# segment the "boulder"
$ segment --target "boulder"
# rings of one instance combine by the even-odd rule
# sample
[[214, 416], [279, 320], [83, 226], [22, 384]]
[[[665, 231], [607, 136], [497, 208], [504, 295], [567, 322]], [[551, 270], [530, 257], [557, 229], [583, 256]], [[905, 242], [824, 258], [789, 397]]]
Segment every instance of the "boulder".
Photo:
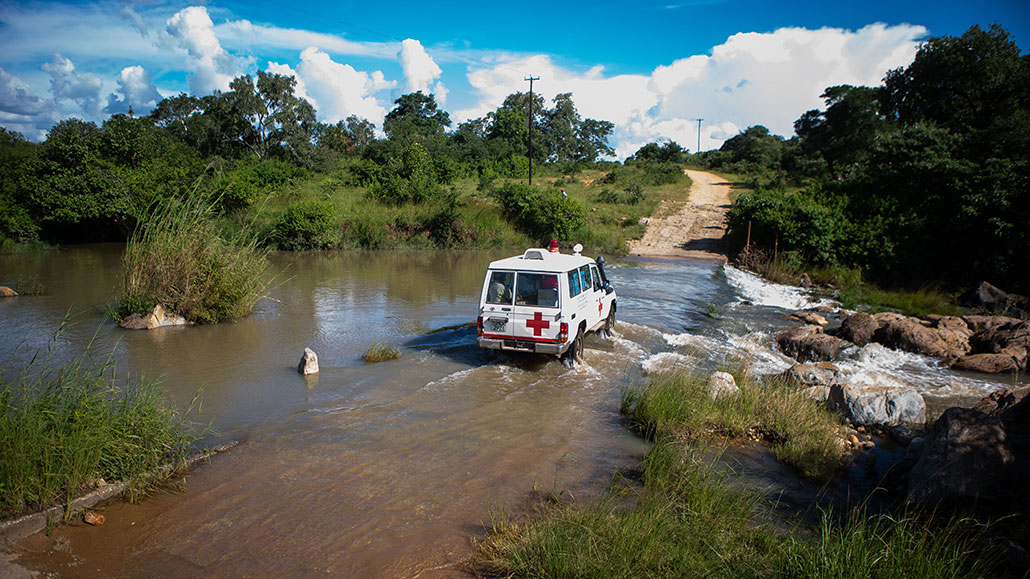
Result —
[[816, 313], [810, 312], [795, 312], [791, 317], [807, 324], [824, 327], [828, 325], [826, 318]]
[[739, 393], [739, 388], [735, 383], [735, 379], [731, 374], [724, 372], [715, 372], [707, 379], [707, 388], [713, 400], [725, 395], [733, 396]]
[[12, 289], [6, 286], [0, 286], [0, 298], [17, 297], [19, 294]]
[[979, 372], [991, 374], [996, 374], [1008, 372], [1017, 372], [1020, 368], [1020, 364], [1013, 356], [1006, 354], [983, 353], [963, 356], [958, 358], [951, 362], [950, 367], [955, 369]]
[[871, 315], [865, 312], [859, 312], [849, 316], [842, 321], [841, 325], [836, 334], [840, 338], [849, 341], [861, 347], [871, 342], [876, 331], [879, 325], [876, 319]]
[[780, 376], [783, 380], [789, 383], [801, 386], [806, 386], [827, 387], [840, 382], [842, 375], [840, 369], [830, 362], [823, 362], [812, 364], [796, 364], [787, 370], [783, 372]]
[[950, 352], [965, 354], [971, 352], [970, 338], [973, 332], [963, 318], [952, 316], [935, 316], [933, 320], [934, 327], [945, 343]]
[[181, 316], [176, 315], [166, 311], [162, 305], [157, 304], [151, 312], [146, 316], [141, 316], [135, 313], [122, 319], [119, 324], [122, 328], [134, 330], [145, 329], [149, 330], [161, 327], [186, 325], [187, 321]]
[[827, 402], [829, 408], [838, 412], [846, 419], [859, 426], [910, 424], [923, 425], [926, 420], [926, 407], [923, 398], [916, 390], [878, 387], [862, 387], [837, 384], [830, 387]]
[[933, 506], [967, 506], [977, 503], [982, 506], [987, 502], [995, 502], [1011, 487], [1010, 474], [1015, 458], [1000, 416], [987, 414], [975, 409], [953, 407], [945, 411], [936, 422], [925, 443], [920, 456], [910, 471], [907, 493], [907, 500]]
[[297, 371], [304, 375], [314, 374], [319, 372], [318, 360], [315, 352], [309, 348], [305, 348], [304, 352], [298, 366]]
[[1017, 324], [1023, 320], [1005, 316], [967, 315], [962, 318], [974, 333], [1000, 325], [1012, 323]]
[[929, 323], [921, 320], [890, 313], [878, 313], [873, 316], [878, 322], [878, 327], [872, 340], [892, 348], [919, 354], [944, 358], [956, 358], [966, 353], [969, 349], [964, 350], [948, 343], [937, 329], [928, 327]]
[[818, 361], [829, 361], [835, 359], [848, 344], [842, 340], [824, 333], [821, 326], [805, 326], [787, 330], [778, 335], [776, 339], [777, 343], [783, 352], [801, 362]]
[[805, 289], [808, 289], [812, 287], [812, 281], [810, 277], [807, 273], [802, 273], [799, 279], [799, 286]]
[[997, 320], [974, 333], [969, 339], [973, 352], [988, 354], [1002, 354], [1012, 356], [1020, 369], [1026, 369], [1030, 347], [1030, 322], [1020, 321], [1009, 318], [1004, 321]]

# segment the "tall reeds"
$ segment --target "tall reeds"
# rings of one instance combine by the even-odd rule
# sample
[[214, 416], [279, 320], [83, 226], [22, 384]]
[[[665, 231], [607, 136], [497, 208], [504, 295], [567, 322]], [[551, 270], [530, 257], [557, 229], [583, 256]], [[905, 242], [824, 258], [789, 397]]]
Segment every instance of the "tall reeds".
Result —
[[49, 356], [37, 354], [22, 370], [9, 368], [10, 360], [0, 366], [0, 517], [16, 516], [23, 512], [46, 508], [60, 502], [67, 504], [77, 493], [103, 479], [110, 481], [135, 478], [161, 465], [181, 459], [197, 437], [190, 416], [193, 406], [180, 413], [164, 398], [157, 381], [119, 376], [111, 356], [98, 356], [88, 349], [65, 364], [54, 367]]
[[127, 245], [124, 257], [124, 293], [116, 312], [122, 316], [134, 313], [146, 314], [156, 303], [194, 323], [212, 323], [236, 320], [249, 314], [267, 287], [266, 272], [269, 266], [265, 250], [258, 247], [257, 240], [243, 228], [231, 234], [220, 230], [212, 216], [217, 204], [197, 195], [182, 199], [169, 198], [158, 203], [142, 218]]

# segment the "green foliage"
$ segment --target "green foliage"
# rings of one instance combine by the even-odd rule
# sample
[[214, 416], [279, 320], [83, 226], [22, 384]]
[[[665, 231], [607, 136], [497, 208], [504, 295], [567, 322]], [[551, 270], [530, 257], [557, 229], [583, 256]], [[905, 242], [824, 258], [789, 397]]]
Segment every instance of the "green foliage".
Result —
[[584, 226], [586, 222], [581, 205], [571, 198], [563, 197], [557, 193], [546, 193], [536, 188], [517, 183], [508, 183], [496, 189], [494, 194], [506, 215], [513, 219], [519, 228], [539, 243], [545, 243], [549, 240], [570, 241], [575, 231]]
[[676, 436], [697, 439], [715, 433], [731, 437], [741, 437], [753, 433], [761, 433], [774, 444], [774, 451], [779, 459], [810, 479], [828, 480], [850, 462], [850, 456], [844, 454], [840, 442], [839, 419], [818, 405], [797, 388], [782, 384], [762, 384], [744, 372], [738, 372], [739, 394], [712, 399], [704, 377], [682, 373], [664, 374], [654, 377], [646, 388], [626, 391], [623, 396], [623, 411], [628, 415], [630, 423], [650, 437]]
[[401, 354], [397, 349], [389, 345], [381, 344], [373, 342], [362, 356], [362, 359], [366, 362], [373, 363], [392, 360], [400, 358]]
[[133, 313], [147, 313], [138, 309], [142, 305], [158, 304], [194, 323], [211, 323], [236, 320], [250, 313], [256, 301], [262, 297], [267, 282], [264, 278], [268, 265], [264, 252], [258, 249], [256, 241], [243, 232], [233, 235], [222, 235], [213, 219], [213, 205], [204, 201], [199, 195], [187, 200], [169, 199], [155, 205], [145, 216], [129, 241], [124, 256], [124, 293], [117, 310], [121, 317]]
[[395, 205], [408, 202], [421, 203], [435, 196], [442, 190], [438, 181], [432, 159], [425, 147], [419, 141], [413, 141], [405, 149], [400, 165], [391, 172], [387, 172], [385, 176], [371, 187], [370, 194], [379, 201]]
[[330, 202], [315, 200], [302, 200], [290, 204], [275, 223], [270, 239], [279, 249], [292, 250], [311, 250], [332, 249], [340, 243], [340, 228], [336, 219], [335, 208]]
[[0, 399], [0, 517], [6, 518], [49, 507], [59, 502], [67, 503], [99, 478], [112, 481], [139, 477], [161, 465], [183, 459], [196, 438], [194, 425], [191, 421], [192, 405], [180, 414], [166, 401], [156, 381], [117, 376], [112, 357], [88, 350], [60, 367], [50, 367], [50, 353], [34, 356], [32, 364], [21, 370], [0, 365]]

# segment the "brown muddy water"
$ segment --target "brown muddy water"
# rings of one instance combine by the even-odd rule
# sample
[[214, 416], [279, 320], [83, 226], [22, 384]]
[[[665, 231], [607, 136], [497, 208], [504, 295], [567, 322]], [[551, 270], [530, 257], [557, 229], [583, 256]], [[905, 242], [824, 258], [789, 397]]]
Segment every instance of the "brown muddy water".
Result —
[[[473, 323], [486, 264], [508, 253], [429, 251], [274, 254], [281, 281], [250, 317], [235, 324], [126, 333], [106, 315], [121, 281], [121, 245], [92, 245], [39, 254], [0, 257], [0, 286], [35, 277], [49, 289], [47, 295], [0, 300], [0, 359], [16, 370], [49, 342], [65, 317], [70, 319], [54, 349], [57, 360], [79, 353], [92, 341], [97, 352], [113, 352], [121, 371], [158, 377], [175, 402], [185, 406], [199, 389], [203, 420], [215, 430], [201, 442], [207, 445], [230, 439], [244, 441], [240, 447], [190, 471], [180, 491], [156, 494], [136, 504], [116, 503], [103, 507], [105, 526], [67, 525], [7, 548], [7, 555], [23, 568], [58, 577], [214, 577], [243, 576], [420, 577], [461, 575], [476, 540], [486, 534], [492, 512], [521, 512], [535, 491], [560, 493], [568, 500], [582, 500], [605, 489], [614, 471], [634, 468], [647, 446], [624, 427], [618, 412], [621, 390], [644, 382], [649, 371], [682, 365], [710, 367], [745, 356], [760, 373], [780, 372], [791, 363], [768, 345], [773, 330], [789, 325], [783, 314], [808, 302], [798, 290], [767, 284], [715, 262], [687, 260], [611, 260], [608, 272], [619, 293], [617, 336], [611, 341], [592, 336], [586, 341], [586, 363], [572, 370], [545, 358], [498, 355], [476, 349]], [[930, 402], [973, 399], [1006, 383], [939, 370], [922, 357], [864, 348], [850, 357], [855, 372], [884, 373], [920, 388]], [[359, 357], [374, 340], [400, 348], [400, 360], [367, 365]], [[305, 379], [295, 369], [305, 346], [317, 352], [321, 373]]]

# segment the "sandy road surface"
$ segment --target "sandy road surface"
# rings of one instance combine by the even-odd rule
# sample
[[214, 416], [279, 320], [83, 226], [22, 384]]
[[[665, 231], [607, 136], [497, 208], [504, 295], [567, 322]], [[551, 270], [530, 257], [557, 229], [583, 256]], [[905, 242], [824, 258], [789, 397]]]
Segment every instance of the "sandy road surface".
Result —
[[649, 220], [643, 239], [627, 241], [630, 255], [688, 257], [725, 260], [727, 251], [724, 236], [726, 232], [726, 214], [731, 205], [729, 194], [731, 185], [716, 175], [701, 171], [685, 170], [692, 182], [685, 204], [681, 201], [664, 202]]

